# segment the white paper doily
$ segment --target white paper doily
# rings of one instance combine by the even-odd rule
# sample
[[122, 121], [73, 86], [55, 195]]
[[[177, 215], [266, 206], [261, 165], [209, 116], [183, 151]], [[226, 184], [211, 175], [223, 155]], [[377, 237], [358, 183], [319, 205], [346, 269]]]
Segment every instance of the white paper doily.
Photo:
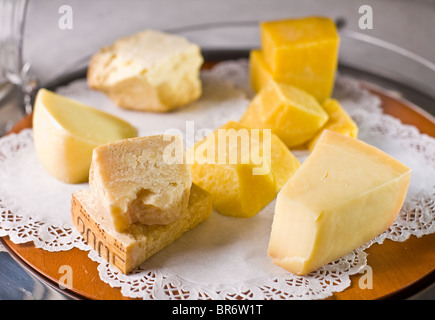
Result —
[[[414, 127], [402, 124], [399, 120], [382, 113], [379, 99], [360, 87], [355, 79], [338, 76], [334, 95], [355, 120], [360, 128], [359, 138], [385, 151], [412, 168], [411, 182], [405, 204], [393, 226], [387, 231], [367, 244], [336, 261], [306, 276], [296, 276], [274, 265], [266, 253], [275, 200], [253, 218], [241, 219], [223, 216], [213, 211], [210, 218], [144, 263], [133, 275], [123, 275], [116, 271], [86, 245], [70, 221], [70, 193], [80, 189], [89, 188], [88, 184], [68, 185], [57, 181], [47, 174], [37, 159], [34, 151], [32, 129], [27, 129], [18, 134], [0, 138], [0, 236], [9, 236], [14, 243], [33, 242], [36, 247], [51, 251], [64, 251], [76, 247], [83, 250], [89, 250], [89, 257], [99, 263], [98, 271], [101, 279], [112, 286], [121, 288], [122, 294], [128, 297], [153, 299], [323, 299], [350, 286], [350, 276], [359, 272], [367, 265], [365, 249], [374, 243], [382, 243], [386, 238], [395, 241], [403, 241], [414, 235], [418, 237], [435, 232], [435, 140], [421, 133]], [[241, 60], [220, 63], [211, 70], [202, 72], [201, 76], [204, 84], [203, 95], [200, 100], [179, 111], [167, 114], [153, 114], [122, 110], [116, 106], [102, 94], [89, 89], [85, 80], [77, 80], [65, 87], [59, 88], [58, 92], [121, 117], [138, 127], [140, 135], [160, 133], [170, 130], [183, 133], [187, 148], [208, 132], [231, 120], [238, 120], [243, 113], [252, 95], [248, 80], [248, 61]], [[303, 160], [307, 152], [297, 152], [297, 156]]]

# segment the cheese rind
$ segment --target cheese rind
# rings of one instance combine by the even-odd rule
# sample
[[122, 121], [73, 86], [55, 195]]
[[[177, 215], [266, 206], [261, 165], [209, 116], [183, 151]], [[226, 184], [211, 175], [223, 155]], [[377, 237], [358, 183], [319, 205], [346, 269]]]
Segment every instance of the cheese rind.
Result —
[[181, 107], [199, 98], [202, 91], [202, 85], [198, 74], [203, 61], [199, 46], [180, 36], [153, 30], [147, 30], [118, 40], [110, 46], [103, 48], [92, 56], [89, 66], [87, 78], [89, 86], [103, 92], [119, 106], [124, 108], [144, 111], [165, 112]]
[[188, 164], [184, 160], [184, 151], [182, 139], [177, 135], [156, 135], [123, 140], [101, 146], [94, 149], [89, 180], [93, 196], [102, 208], [101, 212], [106, 214], [108, 219], [112, 220], [115, 229], [120, 232], [125, 230], [135, 223], [148, 224], [168, 224], [185, 214], [188, 203], [192, 180]]
[[[248, 128], [238, 123], [230, 121], [190, 149], [188, 155], [193, 181], [212, 195], [214, 208], [221, 214], [238, 217], [251, 217], [258, 213], [262, 208], [275, 198], [278, 191], [298, 168], [300, 164], [298, 160], [278, 137], [272, 134], [268, 135], [261, 130]], [[220, 160], [219, 153], [226, 149], [225, 157]], [[255, 155], [259, 155], [261, 157], [255, 160]], [[218, 142], [224, 142], [221, 146]]]
[[240, 119], [240, 123], [251, 128], [270, 129], [290, 148], [301, 145], [309, 140], [324, 126], [328, 119], [328, 115], [322, 107], [313, 96], [295, 87], [282, 83], [270, 80], [252, 100], [247, 109]]
[[343, 108], [337, 100], [333, 99], [327, 99], [322, 106], [327, 113], [329, 117], [328, 121], [325, 125], [307, 144], [308, 149], [312, 151], [314, 148], [323, 130], [329, 130], [343, 134], [353, 138], [357, 138], [358, 134], [358, 127], [351, 117], [349, 115]]
[[270, 21], [262, 22], [260, 26], [261, 38], [261, 43], [264, 59], [269, 68], [272, 75], [275, 80], [295, 86], [311, 94], [321, 103], [330, 96], [333, 89], [338, 58], [339, 38], [334, 22], [331, 19], [322, 17], [305, 17], [305, 18]]
[[394, 221], [404, 202], [410, 180], [411, 170], [401, 163], [378, 149], [363, 142], [326, 129], [321, 136], [314, 150], [279, 193], [277, 199], [268, 252], [274, 263], [296, 274], [306, 274], [341, 257], [364, 244], [386, 230]]
[[38, 158], [48, 172], [58, 180], [68, 183], [81, 183], [87, 181], [91, 162], [93, 149], [99, 145], [122, 139], [136, 137], [137, 131], [134, 127], [122, 119], [45, 89], [40, 89], [36, 96], [33, 115], [33, 129], [35, 148]]
[[167, 225], [143, 225], [137, 224], [133, 226], [126, 231], [121, 233], [115, 230], [111, 224], [100, 211], [101, 210], [88, 190], [83, 190], [76, 192], [72, 195], [72, 209], [71, 207], [72, 221], [88, 245], [113, 266], [126, 275], [152, 256], [172, 243], [186, 232], [195, 227], [210, 216], [212, 209], [212, 203], [211, 196], [206, 192], [197, 186], [193, 184], [190, 193], [189, 203], [186, 215], [179, 219]]

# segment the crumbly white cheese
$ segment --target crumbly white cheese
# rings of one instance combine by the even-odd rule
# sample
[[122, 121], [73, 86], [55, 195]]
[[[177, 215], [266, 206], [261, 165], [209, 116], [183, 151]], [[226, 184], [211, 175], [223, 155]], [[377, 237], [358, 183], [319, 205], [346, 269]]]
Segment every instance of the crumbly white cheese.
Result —
[[202, 91], [201, 81], [199, 77], [199, 71], [203, 62], [200, 47], [183, 37], [152, 30], [147, 30], [137, 34], [120, 39], [110, 46], [103, 48], [93, 56], [90, 62], [87, 79], [90, 87], [102, 91], [120, 107], [137, 110], [161, 112], [165, 112], [185, 105], [199, 98]]

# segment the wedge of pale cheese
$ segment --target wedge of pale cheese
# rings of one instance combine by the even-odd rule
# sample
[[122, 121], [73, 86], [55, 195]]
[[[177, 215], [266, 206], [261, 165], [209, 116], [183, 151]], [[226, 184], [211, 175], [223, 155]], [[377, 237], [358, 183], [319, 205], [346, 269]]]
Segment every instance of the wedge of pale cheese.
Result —
[[361, 141], [329, 130], [325, 129], [313, 151], [278, 194], [270, 238], [268, 253], [276, 264], [291, 272], [301, 275], [311, 272], [339, 258], [366, 243], [386, 230], [392, 225], [404, 202], [410, 180], [411, 170], [406, 166], [380, 150]]
[[199, 75], [200, 68], [203, 62], [200, 47], [181, 36], [153, 30], [147, 30], [120, 39], [111, 45], [103, 48], [92, 56], [89, 66], [87, 78], [89, 86], [104, 93], [119, 106], [123, 108], [146, 111], [165, 112], [185, 105], [199, 98], [203, 89]]
[[34, 105], [33, 118], [33, 131], [35, 148], [38, 158], [47, 171], [58, 180], [68, 183], [81, 183], [87, 181], [91, 162], [93, 149], [100, 145], [122, 139], [136, 137], [137, 131], [134, 127], [122, 119], [45, 89], [40, 89], [37, 94]]
[[177, 135], [156, 135], [123, 140], [101, 146], [94, 149], [90, 172], [89, 181], [93, 196], [102, 208], [101, 212], [105, 214], [112, 222], [116, 231], [124, 231], [134, 223], [149, 224], [168, 224], [182, 217], [186, 212], [192, 181], [189, 167], [184, 160], [184, 149], [181, 137]]
[[167, 225], [142, 225], [138, 224], [134, 225], [125, 232], [121, 233], [115, 230], [110, 221], [106, 219], [104, 214], [101, 214], [101, 210], [88, 190], [78, 191], [72, 195], [72, 221], [88, 245], [113, 266], [121, 272], [125, 274], [129, 273], [149, 258], [169, 245], [182, 235], [187, 231], [195, 227], [210, 216], [212, 209], [212, 203], [211, 196], [205, 191], [193, 184], [190, 192], [189, 203], [186, 214], [181, 218]]

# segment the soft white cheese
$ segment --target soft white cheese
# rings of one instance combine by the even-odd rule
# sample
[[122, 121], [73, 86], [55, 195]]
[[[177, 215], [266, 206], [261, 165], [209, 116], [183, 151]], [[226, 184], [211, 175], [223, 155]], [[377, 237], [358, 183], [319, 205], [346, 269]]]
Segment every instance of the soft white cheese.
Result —
[[90, 62], [87, 79], [90, 87], [102, 91], [120, 107], [137, 110], [164, 112], [183, 106], [197, 99], [201, 95], [202, 89], [199, 73], [203, 60], [199, 46], [178, 35], [174, 35], [152, 30], [147, 30], [137, 34], [117, 40], [113, 45], [103, 48], [93, 56]]

